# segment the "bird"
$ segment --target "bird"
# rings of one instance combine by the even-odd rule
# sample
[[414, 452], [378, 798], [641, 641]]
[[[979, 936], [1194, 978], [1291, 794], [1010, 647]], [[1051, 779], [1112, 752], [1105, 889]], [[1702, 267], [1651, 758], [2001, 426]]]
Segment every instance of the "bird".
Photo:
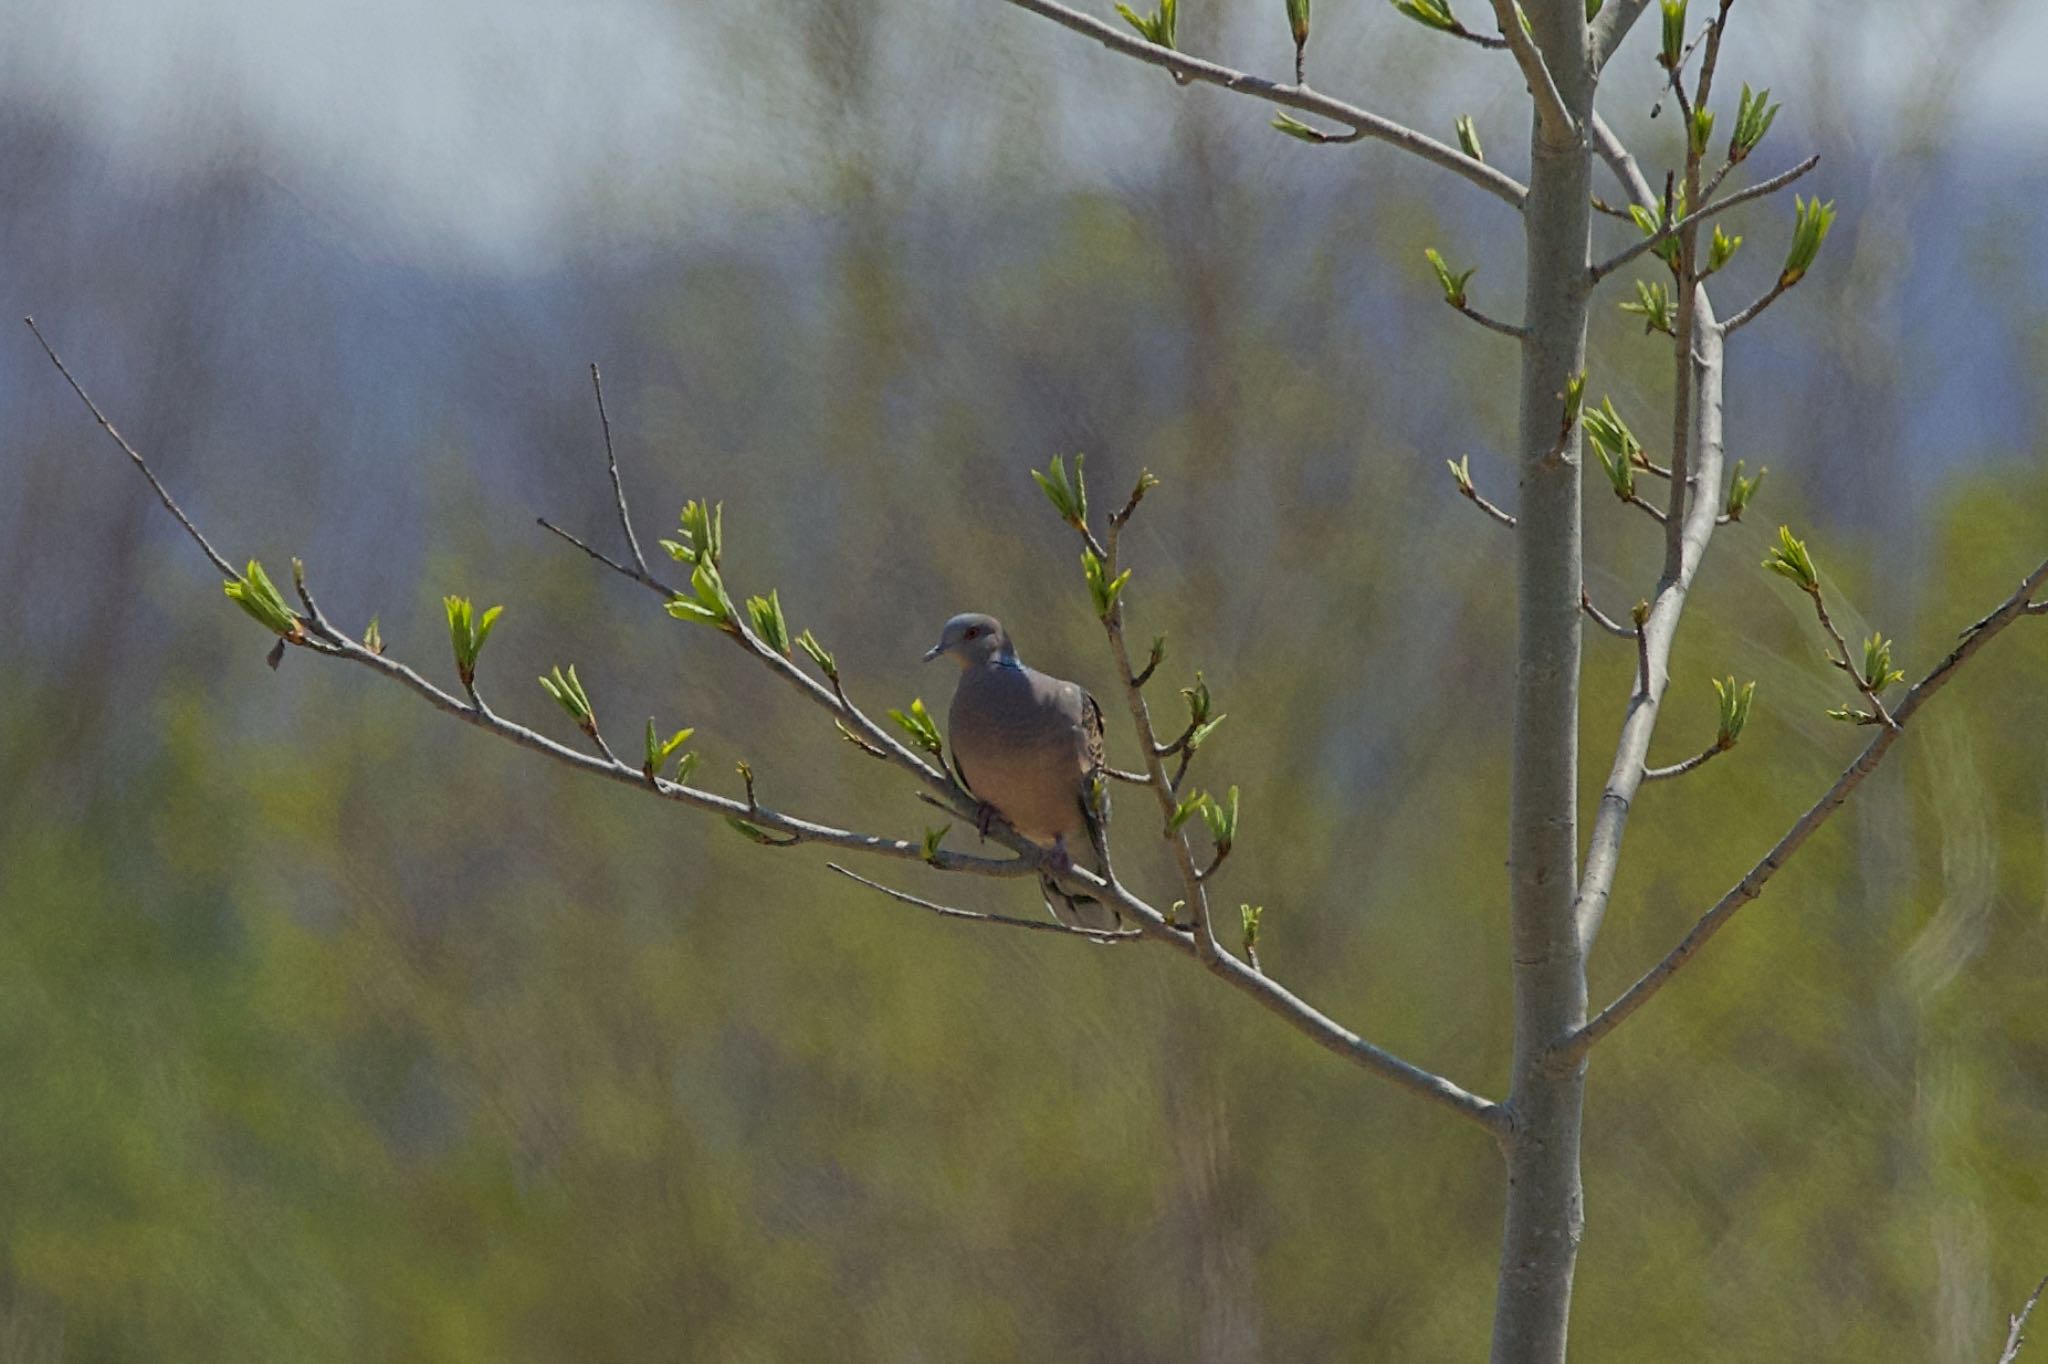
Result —
[[1084, 688], [1023, 665], [1006, 630], [994, 616], [968, 612], [947, 620], [938, 643], [924, 655], [926, 663], [947, 656], [960, 667], [960, 678], [949, 708], [947, 729], [956, 775], [981, 804], [979, 821], [985, 834], [990, 814], [999, 814], [1018, 834], [1047, 851], [1047, 870], [1040, 873], [1041, 890], [1052, 918], [1069, 927], [1100, 931], [1116, 931], [1121, 921], [1114, 907], [1092, 896], [1061, 890], [1054, 875], [1072, 867], [1077, 844], [1090, 858], [1090, 869], [1107, 879], [1104, 721], [1100, 706]]

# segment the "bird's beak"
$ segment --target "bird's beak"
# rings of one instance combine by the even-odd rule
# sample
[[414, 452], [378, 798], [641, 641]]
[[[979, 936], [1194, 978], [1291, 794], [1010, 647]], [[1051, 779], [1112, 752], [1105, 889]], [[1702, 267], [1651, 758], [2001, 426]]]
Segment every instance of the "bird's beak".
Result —
[[935, 645], [923, 655], [923, 661], [928, 662], [935, 660], [945, 652], [945, 646], [943, 642]]

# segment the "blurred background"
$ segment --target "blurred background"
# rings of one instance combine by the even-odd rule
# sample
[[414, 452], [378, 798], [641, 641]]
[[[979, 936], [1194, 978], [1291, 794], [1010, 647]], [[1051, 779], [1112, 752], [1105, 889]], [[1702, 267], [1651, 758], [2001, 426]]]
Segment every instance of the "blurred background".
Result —
[[[536, 529], [541, 514], [617, 548], [587, 365], [597, 360], [644, 543], [692, 496], [724, 499], [728, 578], [818, 632], [870, 710], [951, 692], [917, 657], [956, 610], [999, 612], [1032, 662], [1106, 692], [1111, 676], [1070, 543], [1026, 475], [1054, 452], [1087, 451], [1100, 506], [1148, 466], [1164, 480], [1127, 538], [1134, 634], [1169, 633], [1166, 700], [1200, 667], [1230, 717], [1196, 771], [1245, 805], [1222, 900], [1263, 904], [1265, 965], [1368, 1037], [1496, 1097], [1509, 1060], [1504, 834], [1512, 559], [1507, 535], [1458, 498], [1442, 462], [1468, 452], [1481, 489], [1512, 507], [1512, 347], [1443, 308], [1421, 250], [1478, 266], [1474, 303], [1515, 316], [1520, 244], [1502, 205], [1382, 147], [1303, 147], [1249, 100], [1173, 83], [996, 0], [355, 1], [11, 0], [0, 61], [0, 300], [44, 330], [231, 560], [305, 558], [327, 611], [449, 685], [442, 593], [506, 604], [481, 681], [504, 712], [573, 738], [532, 677], [575, 661], [613, 740], [692, 724], [714, 789], [746, 758], [771, 805], [910, 837], [933, 813], [731, 649]], [[1501, 1179], [1484, 1137], [1339, 1063], [1168, 956], [946, 924], [831, 878], [820, 851], [765, 852], [709, 820], [577, 777], [452, 722], [370, 675], [294, 654], [282, 666], [18, 325], [0, 370], [0, 1360], [1473, 1360], [1489, 1334]], [[1580, 1357], [1986, 1361], [2048, 1256], [2048, 630], [2021, 625], [1975, 662], [1874, 780], [1691, 971], [1595, 1055], [1574, 1339]], [[1719, 535], [1679, 645], [1656, 761], [1691, 755], [1713, 736], [1712, 675], [1761, 680], [1741, 749], [1640, 799], [1593, 986], [1604, 1000], [1665, 951], [1857, 751], [1804, 605], [1757, 564], [1781, 520], [1808, 534], [1848, 629], [1882, 628], [1915, 678], [2048, 551], [2044, 406], [2048, 12], [2019, 0], [1742, 0], [1716, 88], [1770, 87], [1785, 109], [1744, 176], [1824, 157], [1803, 186], [1842, 212], [1816, 272], [1730, 349], [1729, 455], [1771, 470], [1749, 519]], [[1444, 137], [1471, 112], [1492, 160], [1521, 173], [1526, 99], [1508, 60], [1440, 40], [1378, 4], [1318, 7], [1310, 81]], [[1669, 355], [1620, 312], [1620, 278], [1598, 312], [1592, 376], [1641, 433], [1663, 430]], [[1292, 53], [1278, 0], [1185, 0], [1182, 46], [1278, 77]], [[1655, 534], [1592, 480], [1587, 489], [1593, 596], [1619, 615], [1654, 578]], [[1679, 151], [1642, 32], [1618, 59], [1603, 106], [1656, 176]], [[1624, 642], [1588, 636], [1584, 790], [1597, 793], [1634, 663]], [[1715, 288], [1725, 313], [1769, 285], [1789, 234], [1791, 203], [1772, 199], [1731, 223], [1750, 243]], [[885, 865], [875, 875], [978, 909], [1038, 913], [1031, 890]]]

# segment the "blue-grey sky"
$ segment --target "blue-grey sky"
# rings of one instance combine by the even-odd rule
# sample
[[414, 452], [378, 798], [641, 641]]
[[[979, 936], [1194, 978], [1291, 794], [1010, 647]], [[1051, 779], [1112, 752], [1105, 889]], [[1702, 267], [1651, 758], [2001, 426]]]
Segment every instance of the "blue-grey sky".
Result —
[[[603, 232], [658, 239], [766, 193], [802, 193], [818, 119], [803, 119], [795, 136], [777, 115], [795, 98], [790, 62], [762, 55], [793, 47], [783, 6], [751, 0], [9, 0], [0, 72], [14, 96], [87, 130], [123, 172], [177, 177], [256, 142], [265, 170], [364, 249], [400, 257], [535, 267]], [[1896, 95], [1928, 81], [1930, 60], [1956, 68], [1955, 136], [2002, 143], [2038, 163], [2048, 138], [2048, 102], [2038, 94], [2048, 59], [2048, 3], [2010, 0], [1986, 23], [1987, 0], [1889, 6], [1858, 0], [1749, 0], [1726, 66], [1755, 85], [1796, 82], [1819, 50], [1835, 54], [1843, 87]], [[966, 171], [995, 154], [1012, 102], [1045, 89], [1031, 67], [1057, 61], [1049, 79], [1074, 129], [1126, 167], [1150, 145], [1141, 115], [1171, 93], [1104, 88], [1104, 53], [996, 0], [895, 0], [881, 29], [892, 76], [877, 116], [885, 128], [913, 129]], [[1324, 6], [1319, 85], [1399, 116], [1418, 117], [1391, 54], [1433, 41], [1376, 0], [1360, 0], [1350, 13]], [[1279, 23], [1259, 23], [1280, 0], [1215, 0], [1230, 16], [1229, 60], [1280, 75], [1287, 51]], [[1506, 119], [1515, 90], [1484, 89], [1474, 106]], [[1473, 75], [1448, 58], [1438, 87]], [[1945, 43], [1943, 25], [1974, 30]]]

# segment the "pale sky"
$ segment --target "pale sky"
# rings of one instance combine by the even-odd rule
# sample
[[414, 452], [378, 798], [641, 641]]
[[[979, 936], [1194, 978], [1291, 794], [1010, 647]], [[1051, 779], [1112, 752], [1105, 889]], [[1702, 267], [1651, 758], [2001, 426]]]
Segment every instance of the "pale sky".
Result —
[[[6, 0], [0, 26], [0, 76], [14, 96], [86, 129], [124, 173], [175, 176], [202, 169], [254, 131], [272, 175], [316, 212], [342, 220], [351, 237], [398, 256], [540, 266], [591, 231], [590, 196], [601, 193], [652, 236], [680, 230], [777, 176], [800, 183], [804, 153], [777, 130], [775, 90], [749, 85], [752, 66], [733, 57], [734, 32], [777, 22], [779, 7], [754, 0]], [[1095, 73], [1100, 50], [996, 0], [902, 0], [909, 20], [887, 35], [898, 46], [905, 122], [952, 122], [983, 135], [956, 143], [972, 157], [1000, 133], [1000, 84], [1011, 54], [1070, 53], [1074, 72]], [[2037, 164], [2048, 141], [2048, 1], [2014, 0], [2011, 19], [1975, 49], [1958, 85], [1958, 136], [2016, 147]], [[1752, 0], [1741, 9], [1724, 70], [1746, 56], [1766, 85], [1773, 53], [1789, 46], [1775, 24], [1805, 23], [1798, 42], [1824, 41], [1842, 56], [1847, 79], [1879, 92], [1920, 76], [1897, 59], [1900, 42], [1924, 51], [1926, 36], [1869, 18], [1866, 0]], [[1379, 24], [1352, 36], [1365, 52], [1430, 37], [1366, 0], [1327, 24]], [[1061, 99], [1074, 116], [1110, 123], [1109, 96], [1081, 73]], [[1966, 18], [1982, 0], [1944, 0], [1916, 8], [1920, 27]], [[1332, 77], [1327, 88], [1399, 116], [1404, 110]], [[978, 34], [995, 35], [997, 47], [972, 52]], [[1864, 28], [1861, 57], [1856, 43], [1837, 35]], [[1215, 2], [1249, 15], [1250, 3]]]

